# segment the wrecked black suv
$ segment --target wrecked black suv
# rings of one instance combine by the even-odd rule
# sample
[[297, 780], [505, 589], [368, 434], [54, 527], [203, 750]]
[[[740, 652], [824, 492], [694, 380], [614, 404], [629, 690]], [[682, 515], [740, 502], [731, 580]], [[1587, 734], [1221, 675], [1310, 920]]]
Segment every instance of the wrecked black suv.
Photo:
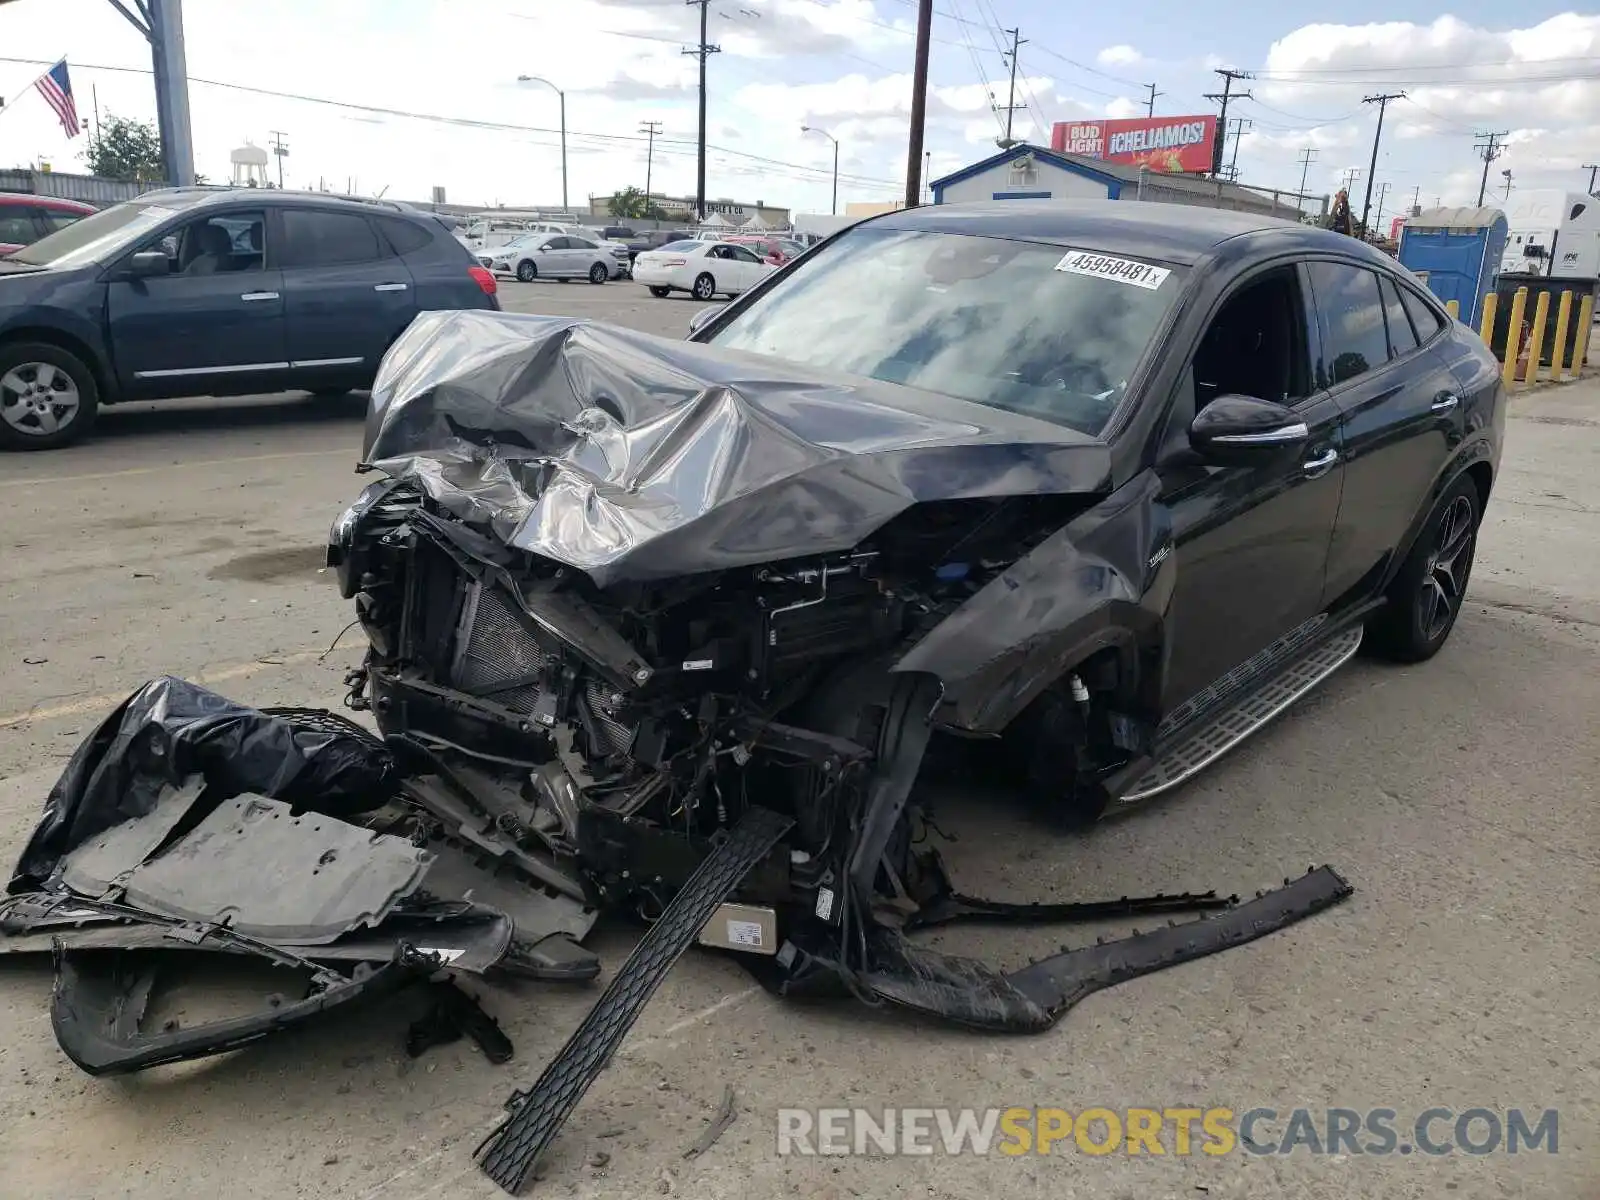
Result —
[[[1204, 896], [1151, 897], [1109, 905], [1023, 905], [961, 897], [923, 837], [916, 781], [932, 748], [947, 742], [1013, 776], [1036, 804], [1075, 825], [1172, 787], [1247, 736], [1370, 642], [1395, 659], [1424, 660], [1446, 640], [1459, 609], [1499, 454], [1505, 399], [1489, 352], [1393, 261], [1346, 237], [1244, 215], [1147, 203], [1008, 204], [898, 211], [841, 233], [675, 342], [565, 317], [424, 313], [386, 356], [374, 390], [363, 467], [383, 473], [334, 524], [328, 557], [371, 642], [349, 703], [371, 709], [424, 809], [468, 814], [454, 823], [536, 885], [642, 915], [656, 925], [569, 1046], [587, 1066], [548, 1072], [540, 1088], [579, 1092], [648, 993], [652, 938], [738, 949], [781, 992], [833, 988], [992, 1029], [1040, 1029], [1093, 988], [1246, 940], [1343, 898], [1349, 887], [1325, 867], [1241, 905]], [[1007, 973], [916, 947], [904, 933], [955, 916], [1040, 919], [1213, 907], [1225, 912]], [[543, 1133], [509, 1133], [489, 1151], [489, 1173], [513, 1182]]]

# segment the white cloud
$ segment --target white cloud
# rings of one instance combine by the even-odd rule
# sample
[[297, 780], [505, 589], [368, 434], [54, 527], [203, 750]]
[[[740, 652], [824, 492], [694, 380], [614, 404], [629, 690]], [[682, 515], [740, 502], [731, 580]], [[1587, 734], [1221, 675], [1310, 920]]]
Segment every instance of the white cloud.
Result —
[[1104, 66], [1131, 66], [1143, 61], [1143, 55], [1133, 46], [1126, 44], [1118, 44], [1101, 49], [1097, 55], [1097, 61]]

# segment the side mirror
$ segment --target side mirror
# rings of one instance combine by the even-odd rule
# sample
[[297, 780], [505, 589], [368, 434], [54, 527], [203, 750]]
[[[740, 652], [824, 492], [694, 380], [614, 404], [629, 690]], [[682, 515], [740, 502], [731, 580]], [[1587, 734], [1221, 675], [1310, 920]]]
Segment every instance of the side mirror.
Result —
[[134, 253], [128, 260], [126, 269], [129, 277], [137, 279], [168, 275], [170, 268], [170, 260], [167, 254], [159, 250], [148, 250]]
[[717, 305], [701, 309], [692, 316], [689, 323], [689, 333], [691, 337], [695, 334], [723, 309], [727, 305]]
[[1204, 460], [1221, 465], [1250, 465], [1271, 459], [1286, 449], [1301, 445], [1309, 439], [1309, 428], [1288, 406], [1245, 395], [1230, 394], [1217, 397], [1196, 415], [1189, 429], [1189, 444]]

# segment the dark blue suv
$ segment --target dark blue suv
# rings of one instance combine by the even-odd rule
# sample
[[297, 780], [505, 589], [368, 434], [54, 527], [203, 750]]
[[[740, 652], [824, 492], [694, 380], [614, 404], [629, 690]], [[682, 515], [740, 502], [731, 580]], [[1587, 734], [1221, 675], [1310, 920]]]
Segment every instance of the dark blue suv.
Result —
[[90, 216], [0, 261], [0, 450], [60, 447], [89, 433], [99, 404], [193, 395], [232, 395], [292, 390], [334, 394], [370, 384], [385, 351], [421, 310], [499, 308], [495, 281], [437, 217], [404, 205], [267, 189], [187, 188], [157, 191]]

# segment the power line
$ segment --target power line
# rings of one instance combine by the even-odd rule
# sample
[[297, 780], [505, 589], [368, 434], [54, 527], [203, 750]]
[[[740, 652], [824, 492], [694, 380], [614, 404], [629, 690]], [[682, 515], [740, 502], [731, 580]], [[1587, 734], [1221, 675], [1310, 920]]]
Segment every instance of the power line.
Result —
[[1474, 143], [1484, 163], [1477, 206], [1482, 207], [1487, 185], [1487, 176], [1490, 163], [1504, 151], [1504, 144], [1499, 140], [1508, 136], [1508, 131], [1480, 132], [1476, 135], [1480, 140]]
[[1364, 64], [1342, 67], [1290, 68], [1275, 69], [1264, 67], [1251, 73], [1258, 78], [1266, 78], [1270, 76], [1398, 73], [1410, 71], [1451, 70], [1551, 64], [1568, 62], [1600, 64], [1600, 56], [1592, 55], [1560, 56], [1537, 59], [1472, 60], [1434, 64]]
[[[454, 127], [491, 132], [556, 135], [559, 129], [382, 107], [190, 76], [189, 83], [249, 94], [313, 104], [376, 116], [418, 120]], [[830, 173], [828, 169], [774, 158], [708, 143], [707, 150], [767, 165], [786, 168], [825, 179]], [[569, 136], [606, 144], [643, 142], [648, 140], [643, 136], [597, 133], [569, 130]], [[73, 66], [78, 70], [150, 75], [151, 69], [74, 62]], [[866, 183], [897, 187], [900, 181], [841, 171], [841, 178]], [[0, 56], [0, 61], [16, 64], [51, 66], [54, 61]], [[657, 141], [664, 145], [696, 146], [695, 139], [658, 137]], [[663, 149], [664, 154], [676, 153]]]
[[1153, 117], [1155, 102], [1156, 97], [1167, 94], [1157, 91], [1157, 84], [1153, 82], [1145, 85], [1148, 95], [1146, 102], [1147, 110], [1147, 117]]
[[1389, 101], [1406, 98], [1404, 91], [1363, 97], [1363, 103], [1379, 103], [1379, 113], [1373, 141], [1372, 153], [1367, 178], [1367, 183], [1361, 223], [1364, 237], [1369, 233], [1367, 222], [1370, 209], [1373, 184], [1385, 110]]

